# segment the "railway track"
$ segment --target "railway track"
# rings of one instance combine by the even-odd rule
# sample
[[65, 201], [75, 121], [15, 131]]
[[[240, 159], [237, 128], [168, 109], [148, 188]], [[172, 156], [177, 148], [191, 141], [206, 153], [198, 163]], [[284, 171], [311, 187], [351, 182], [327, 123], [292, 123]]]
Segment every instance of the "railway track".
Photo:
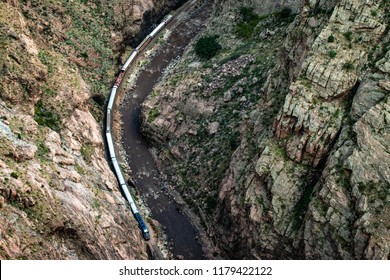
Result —
[[[117, 77], [114, 85], [111, 91], [106, 113], [105, 132], [106, 136], [109, 159], [110, 160], [114, 171], [123, 194], [130, 205], [133, 214], [139, 225], [142, 234], [146, 241], [150, 239], [150, 232], [140, 213], [139, 212], [134, 200], [129, 191], [127, 183], [124, 179], [123, 173], [119, 165], [114, 143], [112, 132], [113, 125], [113, 114], [116, 107], [115, 102], [123, 85], [127, 75], [131, 72], [132, 66], [137, 60], [139, 56], [149, 45], [154, 39], [158, 37], [162, 30], [168, 26], [173, 30], [176, 26], [177, 21], [186, 21], [182, 18], [185, 17], [183, 12], [191, 10], [197, 3], [202, 1], [197, 0], [193, 0], [186, 3], [171, 15], [166, 16], [160, 24], [150, 33], [143, 40], [134, 50], [126, 61]], [[153, 241], [148, 243], [151, 253], [151, 255], [158, 259], [162, 259], [162, 255], [156, 247]], [[130, 182], [138, 188], [137, 184], [132, 179]], [[177, 216], [173, 215], [170, 219], [177, 219]]]

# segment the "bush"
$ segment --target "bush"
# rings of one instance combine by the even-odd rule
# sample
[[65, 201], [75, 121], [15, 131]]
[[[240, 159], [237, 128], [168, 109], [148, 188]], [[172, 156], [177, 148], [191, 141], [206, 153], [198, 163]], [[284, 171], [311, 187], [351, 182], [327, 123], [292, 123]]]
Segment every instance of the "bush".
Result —
[[330, 50], [329, 53], [328, 53], [331, 58], [335, 58], [337, 56], [337, 52], [334, 50]]
[[354, 67], [352, 63], [353, 62], [348, 61], [344, 63], [342, 67], [343, 69], [349, 71], [353, 69]]
[[259, 20], [259, 16], [255, 13], [253, 12], [253, 8], [249, 7], [241, 7], [239, 11], [240, 16], [242, 17], [242, 21], [248, 23]]
[[331, 43], [335, 41], [335, 37], [331, 34], [328, 38], [328, 40], [327, 41]]
[[292, 10], [290, 8], [286, 7], [285, 7], [278, 13], [280, 18], [283, 19], [290, 19], [290, 18], [292, 15]]
[[251, 37], [253, 33], [254, 29], [261, 19], [261, 17], [257, 15], [257, 14], [253, 12], [253, 8], [247, 7], [241, 7], [239, 11], [239, 14], [242, 19], [237, 25], [235, 29], [236, 34], [240, 37], [246, 39]]
[[352, 41], [352, 32], [350, 31], [343, 33], [344, 37], [349, 41]]
[[195, 47], [195, 51], [196, 55], [203, 59], [209, 60], [210, 59], [216, 55], [221, 48], [221, 46], [217, 41], [217, 36], [204, 36], [206, 37], [202, 37], [196, 42]]

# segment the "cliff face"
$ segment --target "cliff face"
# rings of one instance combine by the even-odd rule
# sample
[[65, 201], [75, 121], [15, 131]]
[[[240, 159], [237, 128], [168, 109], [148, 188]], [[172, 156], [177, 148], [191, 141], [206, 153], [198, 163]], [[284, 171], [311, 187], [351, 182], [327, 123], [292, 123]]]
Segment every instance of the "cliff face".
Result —
[[[321, 1], [303, 1], [299, 14], [290, 25], [277, 26], [274, 21], [268, 26], [261, 20], [255, 29], [252, 46], [241, 53], [229, 57], [231, 46], [241, 42], [235, 26], [240, 20], [233, 11], [238, 8], [230, 1], [233, 13], [225, 15], [233, 25], [219, 33], [222, 20], [216, 15], [210, 22], [209, 33], [216, 32], [223, 49], [210, 63], [196, 62], [197, 58], [190, 50], [173, 71], [174, 77], [161, 85], [145, 104], [144, 130], [153, 140], [161, 145], [159, 157], [176, 164], [177, 170], [161, 166], [180, 187], [189, 204], [206, 220], [210, 235], [219, 236], [215, 241], [221, 251], [231, 258], [389, 259], [390, 221], [388, 217], [390, 196], [389, 135], [389, 26], [389, 1], [361, 1], [357, 0]], [[267, 50], [281, 46], [271, 63], [264, 63], [271, 57]], [[158, 112], [157, 117], [147, 119], [150, 108], [166, 108]], [[212, 65], [212, 78], [205, 75], [208, 64]], [[236, 5], [253, 4], [259, 12], [263, 10], [253, 2]], [[264, 67], [256, 71], [250, 71], [260, 66]], [[232, 81], [226, 77], [238, 77]], [[174, 88], [168, 87], [175, 81]], [[225, 109], [231, 105], [231, 112]]]
[[[296, 67], [295, 74], [281, 77], [289, 81], [285, 90], [280, 85], [280, 72], [269, 77], [265, 95], [286, 94], [282, 106], [273, 124], [273, 132], [269, 131], [263, 139], [256, 138], [260, 156], [248, 161], [255, 170], [254, 174], [250, 171], [243, 174], [253, 174], [250, 181], [240, 183], [236, 178], [243, 177], [241, 155], [247, 148], [244, 140], [237, 154], [237, 161], [232, 161], [220, 193], [219, 214], [216, 219], [228, 226], [234, 221], [240, 224], [236, 233], [245, 241], [241, 233], [248, 224], [247, 214], [257, 236], [249, 237], [248, 248], [258, 245], [257, 255], [274, 258], [286, 257], [293, 252], [297, 253], [296, 257], [313, 258], [388, 258], [387, 240], [389, 234], [377, 220], [388, 199], [389, 172], [387, 147], [381, 147], [388, 137], [385, 124], [388, 117], [387, 100], [388, 89], [379, 86], [389, 79], [381, 64], [385, 61], [387, 38], [383, 4], [358, 1], [341, 1], [332, 7], [327, 3], [319, 8], [328, 12], [329, 19], [321, 26], [319, 33], [308, 37], [306, 53]], [[311, 33], [306, 31], [321, 24], [319, 20], [310, 16], [315, 6], [307, 2], [296, 22], [302, 28], [304, 36]], [[268, 128], [259, 128], [258, 124], [265, 117], [261, 112], [267, 108], [259, 104], [259, 116], [253, 126], [253, 135], [261, 135]], [[375, 133], [370, 126], [374, 114], [378, 114], [378, 108], [383, 119], [375, 122], [383, 129]], [[302, 40], [289, 37], [286, 42], [294, 49], [285, 48], [289, 54], [296, 53], [295, 49]], [[238, 205], [235, 198], [244, 196], [249, 202], [244, 208]], [[368, 58], [374, 47], [382, 41], [380, 54]], [[378, 68], [382, 69], [376, 84], [369, 78]], [[282, 56], [279, 69], [289, 68], [290, 62]], [[227, 208], [231, 213], [230, 220], [225, 218]], [[240, 242], [240, 237], [234, 239], [226, 242]], [[367, 161], [363, 165], [362, 155]]]
[[147, 258], [146, 247], [141, 238], [138, 227], [118, 189], [117, 182], [106, 161], [101, 126], [98, 121], [102, 119], [104, 103], [111, 82], [117, 71], [118, 49], [125, 49], [123, 42], [135, 37], [142, 27], [145, 12], [161, 15], [162, 11], [175, 5], [180, 1], [14, 1], [0, 2], [0, 168], [0, 259], [112, 259]]

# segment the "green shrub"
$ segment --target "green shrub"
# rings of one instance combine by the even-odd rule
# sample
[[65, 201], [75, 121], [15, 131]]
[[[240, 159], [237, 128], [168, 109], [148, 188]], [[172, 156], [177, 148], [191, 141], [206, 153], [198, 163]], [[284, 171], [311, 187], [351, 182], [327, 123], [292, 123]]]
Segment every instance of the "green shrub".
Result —
[[239, 13], [242, 18], [242, 21], [248, 23], [255, 21], [258, 21], [260, 17], [255, 13], [253, 12], [253, 8], [249, 7], [240, 7]]
[[202, 37], [196, 42], [195, 47], [195, 51], [196, 55], [203, 59], [209, 60], [210, 59], [216, 55], [221, 48], [221, 46], [217, 41], [217, 36], [204, 36], [206, 37]]
[[349, 41], [352, 41], [352, 32], [350, 31], [343, 33], [344, 37]]
[[334, 50], [330, 50], [328, 54], [331, 58], [335, 58], [337, 56], [337, 52]]
[[291, 18], [292, 14], [293, 14], [291, 9], [287, 7], [284, 7], [278, 14], [278, 15], [281, 19], [288, 20]]
[[328, 40], [327, 41], [331, 43], [335, 41], [335, 37], [331, 34], [328, 38]]
[[344, 63], [342, 67], [343, 69], [349, 71], [353, 69], [354, 68], [352, 62], [348, 61]]
[[19, 176], [17, 172], [12, 172], [10, 175], [12, 178], [17, 179], [19, 178]]
[[149, 113], [148, 116], [148, 117], [147, 121], [149, 122], [153, 122], [160, 114], [157, 108], [152, 108]]
[[241, 21], [237, 23], [237, 25], [235, 29], [235, 33], [240, 37], [246, 39], [251, 37], [253, 33], [254, 29], [261, 19], [261, 17], [257, 15], [257, 14], [253, 12], [253, 8], [249, 7], [241, 7], [239, 11], [239, 14], [241, 18]]

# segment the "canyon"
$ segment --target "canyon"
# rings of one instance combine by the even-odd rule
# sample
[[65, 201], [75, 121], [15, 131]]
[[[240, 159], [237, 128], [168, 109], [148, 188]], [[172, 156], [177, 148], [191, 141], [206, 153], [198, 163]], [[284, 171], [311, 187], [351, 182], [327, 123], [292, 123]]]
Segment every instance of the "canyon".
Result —
[[[207, 258], [230, 259], [390, 259], [390, 253], [390, 51], [390, 2], [386, 0], [265, 0], [216, 0], [212, 2], [212, 12], [202, 31], [190, 41], [182, 54], [169, 63], [141, 107], [141, 130], [150, 143], [154, 158], [167, 190], [174, 195], [179, 209], [187, 214], [201, 233], [207, 236], [209, 244], [203, 248]], [[106, 156], [103, 134], [104, 109], [110, 89], [121, 66], [134, 48], [162, 17], [186, 1], [172, 0], [95, 1], [81, 0], [5, 0], [0, 5], [0, 259], [148, 259], [152, 257], [148, 243], [142, 239], [137, 224], [120, 192]], [[134, 189], [142, 212], [150, 212], [138, 191]], [[134, 179], [131, 172], [125, 175], [129, 183]], [[154, 224], [152, 215], [147, 220]]]

